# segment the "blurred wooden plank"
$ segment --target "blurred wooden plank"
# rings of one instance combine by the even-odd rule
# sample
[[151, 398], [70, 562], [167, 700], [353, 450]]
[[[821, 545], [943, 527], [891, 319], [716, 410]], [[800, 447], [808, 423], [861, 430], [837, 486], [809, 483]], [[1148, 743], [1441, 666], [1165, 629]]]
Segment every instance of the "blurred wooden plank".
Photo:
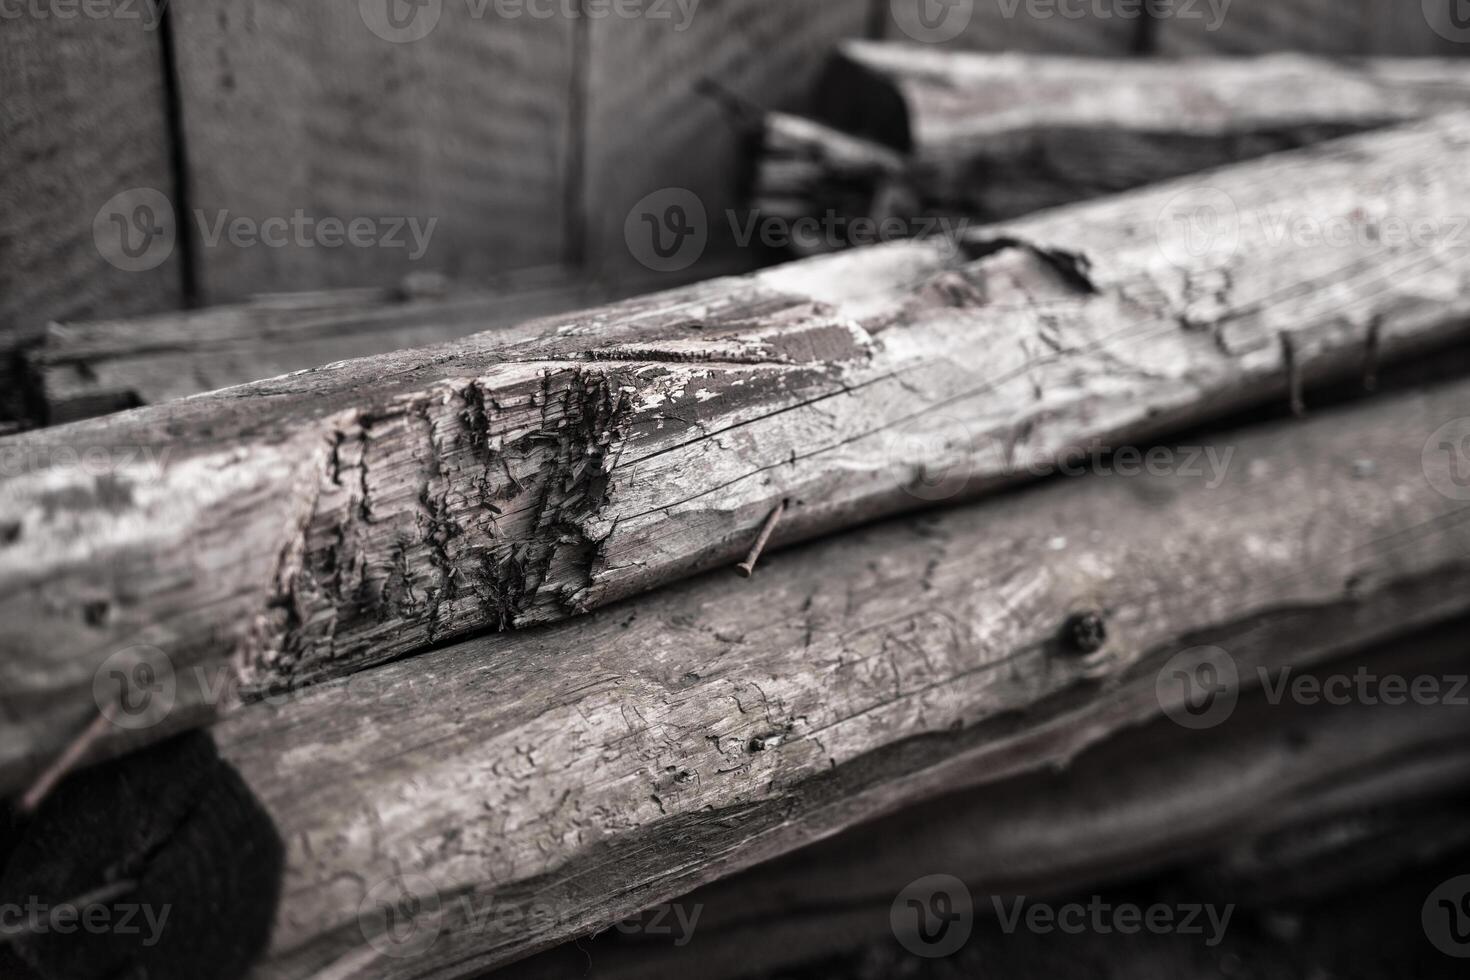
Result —
[[[748, 249], [740, 250], [726, 211], [745, 207], [757, 120], [742, 121], [701, 85], [705, 80], [749, 103], [768, 108], [803, 109], [832, 44], [843, 38], [862, 36], [869, 22], [869, 0], [718, 0], [694, 5], [687, 20], [680, 5], [666, 0], [641, 0], [643, 9], [670, 14], [667, 18], [613, 16], [591, 21], [586, 72], [586, 141], [582, 212], [585, 219], [585, 253], [591, 270], [606, 277], [647, 275], [651, 232], [640, 220], [645, 213], [658, 221], [681, 202], [708, 242], [701, 248], [697, 237], [668, 264], [653, 262], [659, 268], [684, 267], [707, 257], [740, 254], [753, 269], [759, 259]], [[668, 193], [675, 187], [692, 192], [694, 201]]]
[[[815, 98], [819, 117], [844, 132], [836, 133], [781, 113], [770, 113], [755, 200], [759, 208], [821, 217], [831, 211], [848, 218], [926, 215], [996, 221], [1346, 135], [1470, 106], [1470, 59], [1371, 58], [1353, 62], [1291, 54], [1239, 57], [1200, 56], [1181, 63], [1152, 59], [1115, 60], [1064, 56], [957, 52], [926, 46], [847, 41], [832, 59]], [[901, 160], [850, 136], [865, 137], [906, 154]]]
[[[433, 270], [467, 283], [511, 269], [560, 263], [564, 244], [564, 188], [572, 121], [569, 108], [575, 21], [559, 15], [503, 17], [502, 5], [430, 0], [416, 5], [387, 0], [292, 4], [269, 0], [203, 0], [174, 7], [190, 184], [191, 216], [188, 229], [196, 238], [202, 300], [211, 303], [238, 301], [254, 293], [386, 285], [413, 271]], [[232, 244], [227, 235], [208, 241], [221, 219], [290, 220], [299, 211], [312, 219], [382, 220], [363, 241], [387, 238], [400, 244], [327, 247], [332, 238], [289, 232], [287, 247]], [[413, 219], [422, 233], [434, 222], [423, 256], [409, 226], [392, 232], [393, 219]], [[389, 15], [408, 16], [395, 28]]]
[[[1108, 848], [1070, 850], [1100, 831], [1085, 786], [1076, 798], [1026, 790], [972, 815], [1016, 813], [1013, 841], [976, 835], [972, 866], [998, 872], [1008, 844], [1037, 859], [1013, 880], [1079, 877], [1092, 857], [1100, 872], [1208, 844], [1227, 819], [1305, 810], [1328, 794], [1329, 775], [1357, 791], [1365, 778], [1419, 774], [1395, 749], [1462, 744], [1470, 716], [1461, 706], [1428, 715], [1399, 710], [1361, 757], [1342, 739], [1354, 722], [1329, 704], [1317, 717], [1326, 741], [1301, 758], [1282, 756], [1294, 726], [1269, 727], [1233, 700], [1271, 679], [1465, 613], [1470, 604], [1465, 506], [1430, 489], [1418, 464], [1425, 429], [1464, 406], [1470, 384], [1463, 381], [1207, 440], [1216, 455], [1234, 449], [1221, 485], [1208, 490], [1182, 472], [1062, 480], [990, 503], [857, 530], [777, 557], [762, 575], [738, 587], [728, 572], [705, 576], [551, 628], [485, 637], [239, 711], [214, 729], [223, 756], [237, 767], [288, 843], [288, 882], [261, 979], [460, 977], [609, 925], [645, 907], [917, 801], [1014, 776], [1063, 768], [1089, 747], [1163, 715], [1213, 727], [1195, 746], [1243, 738], [1243, 751], [1215, 756], [1237, 792], [1203, 774], [1144, 764], [1133, 770], [1141, 814], [1122, 806], [1103, 827], [1119, 832]], [[1073, 647], [1066, 623], [1079, 605], [1106, 610], [1106, 636], [1095, 649]], [[1205, 700], [1172, 680], [1211, 663], [1222, 688]], [[1461, 629], [1431, 664], [1464, 667]], [[840, 888], [847, 870], [839, 859], [810, 883]], [[890, 867], [905, 861], [902, 837], [883, 856]], [[1174, 817], [1147, 810], [1149, 800], [1171, 803]], [[781, 906], [779, 887], [754, 906]], [[1354, 460], [1375, 461], [1368, 481]], [[1163, 761], [1135, 748], [1127, 757]]]
[[[162, 36], [150, 4], [108, 0], [73, 8], [74, 17], [57, 17], [54, 6], [17, 4], [0, 29], [0, 253], [0, 418], [19, 412], [20, 385], [5, 381], [15, 346], [38, 337], [49, 320], [162, 311], [179, 307], [183, 299], [181, 255], [175, 244], [174, 196]], [[84, 14], [84, 9], [107, 13], [102, 18]]]
[[1071, 0], [874, 0], [887, 8], [882, 37], [886, 39], [943, 45], [957, 49], [1101, 55], [1125, 55], [1131, 53], [1142, 28], [1141, 4], [1115, 1], [1100, 3]]
[[[1214, 12], [1204, 17], [1171, 16], [1162, 18], [1157, 25], [1157, 49], [1161, 54], [1250, 53], [1291, 50], [1333, 55], [1464, 55], [1470, 42], [1470, 20], [1453, 18], [1455, 6], [1464, 0], [1213, 0]], [[1206, 9], [1208, 0], [1200, 0], [1199, 6]]]

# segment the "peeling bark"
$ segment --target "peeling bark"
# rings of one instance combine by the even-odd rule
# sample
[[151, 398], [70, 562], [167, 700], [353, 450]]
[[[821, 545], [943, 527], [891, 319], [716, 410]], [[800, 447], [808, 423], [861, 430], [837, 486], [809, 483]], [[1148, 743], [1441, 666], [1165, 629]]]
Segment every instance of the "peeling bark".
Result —
[[[1067, 764], [1096, 743], [1153, 718], [1177, 699], [1158, 681], [1176, 653], [1208, 644], [1229, 653], [1244, 691], [1259, 686], [1256, 667], [1299, 670], [1470, 611], [1470, 522], [1463, 505], [1433, 490], [1420, 458], [1427, 435], [1468, 403], [1470, 383], [1459, 383], [1211, 440], [1218, 454], [1235, 449], [1223, 483], [1211, 490], [1186, 474], [1080, 477], [977, 505], [875, 526], [773, 557], [745, 587], [716, 574], [560, 624], [486, 637], [242, 709], [215, 728], [222, 754], [240, 769], [290, 844], [286, 897], [260, 978], [463, 977], [612, 922], [697, 886], [927, 797]], [[361, 906], [399, 888], [420, 898], [436, 941], [408, 956], [358, 916]], [[1096, 609], [1106, 624], [1106, 643], [1087, 654], [1063, 641], [1070, 613]], [[1267, 748], [1264, 770], [1239, 773], [1258, 800], [1269, 798], [1275, 774]], [[1181, 841], [1209, 839], [1212, 812], [1194, 811], [1199, 823], [1170, 825]], [[1247, 709], [1208, 737], [1255, 736]], [[516, 917], [507, 930], [476, 918], [487, 911]], [[1434, 722], [1463, 733], [1463, 708]]]
[[[1470, 251], [1444, 222], [1470, 194], [1470, 117], [1454, 116], [974, 232], [958, 244], [904, 243], [775, 268], [418, 351], [382, 355], [4, 441], [0, 510], [9, 524], [0, 553], [0, 606], [10, 627], [0, 663], [0, 786], [14, 789], [93, 714], [93, 676], [114, 652], [139, 643], [160, 647], [179, 674], [233, 664], [248, 696], [345, 674], [481, 630], [555, 621], [742, 558], [772, 510], [786, 502], [773, 548], [881, 516], [1017, 484], [1078, 447], [1146, 440], [1286, 395], [1297, 386], [1362, 374], [1366, 350], [1383, 363], [1463, 339], [1470, 316]], [[1371, 232], [1384, 222], [1441, 222], [1442, 236], [1400, 243], [1365, 234], [1333, 247], [1277, 234], [1280, 219], [1338, 215]], [[1179, 201], [1229, 202], [1234, 232], [1195, 249]], [[182, 682], [171, 724], [193, 724], [221, 702]]]

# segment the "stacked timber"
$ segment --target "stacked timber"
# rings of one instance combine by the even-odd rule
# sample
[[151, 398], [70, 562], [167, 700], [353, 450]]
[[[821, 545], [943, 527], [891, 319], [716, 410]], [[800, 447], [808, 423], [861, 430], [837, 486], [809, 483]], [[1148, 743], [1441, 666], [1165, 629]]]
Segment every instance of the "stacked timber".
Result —
[[[1470, 194], [1470, 113], [1435, 114], [1460, 98], [1432, 66], [1333, 68], [1378, 94], [1275, 120], [1252, 116], [1242, 73], [1205, 63], [1209, 111], [1241, 123], [1251, 151], [1165, 154], [1155, 171], [1122, 149], [1148, 127], [1094, 119], [1096, 132], [1123, 135], [1087, 150], [1127, 186], [1027, 183], [1019, 169], [997, 171], [1019, 201], [1067, 203], [954, 236], [854, 250], [371, 356], [156, 404], [0, 441], [0, 607], [9, 626], [0, 663], [0, 788], [32, 823], [16, 853], [37, 851], [60, 800], [126, 795], [135, 770], [209, 734], [206, 768], [223, 763], [270, 839], [236, 855], [278, 855], [281, 878], [270, 941], [249, 975], [261, 978], [471, 977], [542, 954], [523, 969], [565, 972], [554, 947], [696, 890], [711, 907], [699, 962], [745, 966], [752, 930], [790, 936], [760, 953], [767, 968], [824, 952], [823, 938], [869, 928], [916, 870], [939, 859], [1000, 895], [1083, 885], [1195, 858], [1241, 877], [1285, 837], [1340, 843], [1366, 812], [1450, 794], [1464, 779], [1466, 712], [1440, 703], [1311, 710], [1273, 695], [1282, 673], [1325, 679], [1361, 669], [1455, 683], [1470, 600], [1470, 526], [1463, 489], [1470, 384], [1459, 371], [1470, 332], [1470, 238], [1453, 217]], [[363, 316], [385, 335], [475, 325], [488, 307], [473, 297], [456, 320], [397, 295], [232, 311], [243, 332], [320, 315], [324, 332]], [[792, 121], [787, 147], [818, 143], [850, 180], [909, 180], [924, 150]], [[140, 868], [99, 868], [99, 887], [165, 888], [146, 873], [166, 850], [141, 846]], [[1385, 850], [1377, 865], [1442, 854], [1462, 840], [1448, 833], [1426, 848]], [[609, 975], [654, 975], [636, 951], [608, 964]], [[15, 955], [42, 972], [44, 940], [21, 935]], [[184, 806], [149, 842], [198, 830]], [[1197, 174], [1199, 168], [1309, 141], [1316, 145]], [[1327, 71], [1320, 63], [1272, 62], [1250, 72]], [[48, 885], [8, 868], [0, 887]], [[754, 866], [827, 840], [787, 865]], [[1201, 700], [1186, 679], [1208, 677], [1214, 694]], [[63, 769], [108, 759], [55, 787]]]

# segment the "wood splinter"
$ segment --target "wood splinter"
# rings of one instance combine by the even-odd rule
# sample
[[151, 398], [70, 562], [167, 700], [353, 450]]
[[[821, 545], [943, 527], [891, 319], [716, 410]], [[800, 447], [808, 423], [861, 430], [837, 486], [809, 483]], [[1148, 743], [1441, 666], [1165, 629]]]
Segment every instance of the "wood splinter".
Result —
[[19, 804], [20, 812], [26, 815], [32, 815], [56, 786], [81, 763], [93, 746], [105, 736], [111, 727], [111, 719], [106, 711], [101, 711], [96, 717], [37, 778], [23, 796]]
[[749, 578], [753, 575], [754, 569], [775, 528], [786, 508], [786, 501], [782, 500], [766, 519], [756, 540], [744, 561], [736, 566], [737, 573], [742, 577]]

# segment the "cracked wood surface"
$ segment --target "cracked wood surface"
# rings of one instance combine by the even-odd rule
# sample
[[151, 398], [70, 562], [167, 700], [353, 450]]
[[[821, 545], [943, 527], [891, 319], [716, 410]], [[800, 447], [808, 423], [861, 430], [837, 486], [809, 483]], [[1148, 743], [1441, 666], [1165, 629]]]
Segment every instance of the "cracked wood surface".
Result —
[[[1175, 656], [1206, 643], [1230, 653], [1243, 690], [1257, 686], [1256, 667], [1306, 666], [1431, 625], [1470, 609], [1470, 511], [1430, 487], [1450, 474], [1448, 453], [1420, 461], [1427, 436], [1466, 407], [1470, 382], [1460, 381], [1210, 440], [1216, 453], [1234, 452], [1217, 488], [1186, 475], [1091, 476], [864, 529], [776, 556], [744, 587], [719, 572], [565, 623], [478, 639], [238, 711], [214, 729], [223, 755], [239, 768], [289, 844], [288, 875], [271, 950], [256, 977], [464, 977], [610, 923], [720, 877], [926, 797], [1067, 763], [1094, 743], [1160, 715], [1158, 676]], [[360, 908], [416, 896], [429, 947], [394, 945]], [[1080, 607], [1106, 611], [1107, 643], [1085, 657], [1058, 643], [1060, 623]]]
[[[1148, 439], [1287, 395], [1294, 382], [1362, 375], [1365, 366], [1463, 339], [1470, 307], [1470, 262], [1463, 231], [1446, 223], [1470, 193], [1470, 116], [1454, 115], [970, 233], [957, 251], [941, 243], [907, 243], [847, 253], [480, 335], [457, 344], [365, 359], [0, 442], [0, 606], [10, 627], [0, 668], [0, 786], [13, 790], [92, 718], [94, 676], [112, 654], [143, 643], [162, 649], [181, 678], [201, 667], [241, 672], [247, 692], [318, 682], [479, 631], [557, 620], [741, 558], [776, 505], [789, 503], [772, 541], [775, 548], [884, 515], [1014, 484], [1073, 447]], [[211, 685], [180, 682], [171, 723], [134, 734], [143, 740], [206, 718], [230, 700]], [[1278, 232], [1291, 217], [1350, 221], [1365, 232], [1331, 246]], [[1404, 241], [1370, 233], [1387, 222], [1440, 222], [1441, 235]], [[1211, 205], [1234, 232], [1200, 238], [1187, 218]]]
[[[1461, 704], [1274, 703], [1259, 689], [1245, 693], [1221, 727], [1191, 731], [1164, 717], [1086, 750], [1064, 771], [1041, 771], [926, 802], [684, 895], [676, 901], [698, 919], [692, 937], [620, 934], [562, 944], [485, 980], [584, 977], [590, 980], [681, 978], [696, 974], [705, 980], [724, 980], [773, 971], [890, 935], [890, 905], [909, 882], [934, 873], [952, 874], [971, 886], [980, 930], [996, 896], [1071, 894], [1181, 865], [1197, 875], [1212, 864], [1300, 879], [1329, 892], [1348, 881], [1363, 884], [1384, 868], [1427, 861], [1470, 840], [1462, 818], [1445, 828], [1438, 799], [1460, 793], [1470, 775], [1470, 712]], [[1376, 677], [1438, 677], [1444, 691], [1463, 684], [1467, 663], [1463, 619], [1301, 672], [1324, 682], [1363, 670]], [[1396, 814], [1428, 818], [1416, 837], [1395, 841]], [[1315, 865], [1310, 875], [1290, 874], [1292, 862]], [[1240, 902], [1247, 896], [1227, 886], [1223, 901]]]
[[[776, 115], [757, 194], [763, 205], [779, 210], [790, 198], [837, 209], [840, 214], [881, 217], [897, 204], [899, 216], [927, 213], [1001, 220], [1049, 207], [1120, 191], [1341, 136], [1470, 106], [1470, 60], [1367, 59], [1350, 63], [1298, 55], [1131, 61], [1014, 54], [978, 55], [907, 45], [849, 42], [834, 56], [817, 98], [817, 117], [838, 129], [908, 155], [898, 166], [877, 146], [854, 159], [854, 150], [821, 131], [793, 133], [789, 119]], [[868, 196], [867, 209], [852, 210], [851, 198]]]

